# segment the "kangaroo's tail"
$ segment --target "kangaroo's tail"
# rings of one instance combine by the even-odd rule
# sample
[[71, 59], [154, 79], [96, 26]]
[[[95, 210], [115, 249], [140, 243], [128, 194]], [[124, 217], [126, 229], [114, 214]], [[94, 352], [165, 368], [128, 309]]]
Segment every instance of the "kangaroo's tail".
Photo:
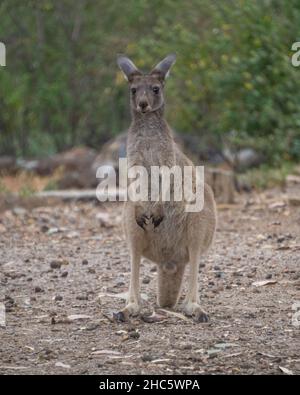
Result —
[[185, 267], [185, 265], [178, 265], [174, 263], [170, 262], [158, 266], [158, 305], [161, 307], [171, 308], [175, 306], [179, 298], [181, 289], [182, 283]]

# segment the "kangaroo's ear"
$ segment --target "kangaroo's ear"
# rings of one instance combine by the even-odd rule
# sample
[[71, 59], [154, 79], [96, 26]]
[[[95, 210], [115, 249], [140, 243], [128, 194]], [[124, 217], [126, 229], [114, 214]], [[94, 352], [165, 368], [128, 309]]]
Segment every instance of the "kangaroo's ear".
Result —
[[123, 73], [125, 78], [127, 81], [131, 82], [134, 76], [136, 75], [140, 75], [142, 74], [137, 68], [131, 60], [127, 57], [123, 55], [119, 55], [117, 58], [117, 63], [119, 67]]
[[176, 53], [175, 55], [174, 53], [169, 55], [156, 65], [152, 71], [151, 70], [151, 75], [157, 75], [159, 79], [161, 79], [163, 82], [169, 75], [169, 73], [172, 66], [175, 63], [176, 59]]

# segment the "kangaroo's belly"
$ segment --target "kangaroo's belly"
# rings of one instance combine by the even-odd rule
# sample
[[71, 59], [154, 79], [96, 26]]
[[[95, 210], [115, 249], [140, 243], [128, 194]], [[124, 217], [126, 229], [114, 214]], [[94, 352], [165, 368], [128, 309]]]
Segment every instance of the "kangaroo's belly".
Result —
[[164, 207], [164, 217], [159, 226], [151, 229], [146, 229], [144, 233], [145, 243], [145, 247], [143, 253], [145, 257], [157, 263], [164, 263], [168, 262], [177, 263], [185, 263], [189, 260], [186, 236], [186, 215], [179, 205], [178, 207], [175, 206], [167, 206]]

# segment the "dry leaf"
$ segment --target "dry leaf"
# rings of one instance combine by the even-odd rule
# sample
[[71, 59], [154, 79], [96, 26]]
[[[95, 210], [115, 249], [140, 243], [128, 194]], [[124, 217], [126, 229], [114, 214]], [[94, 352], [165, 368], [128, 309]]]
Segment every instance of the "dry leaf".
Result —
[[113, 350], [98, 350], [93, 352], [92, 351], [91, 355], [121, 355], [121, 353], [117, 351]]
[[190, 321], [187, 317], [180, 313], [176, 312], [163, 309], [159, 309], [158, 312], [162, 312], [170, 316], [173, 316], [182, 320], [190, 322], [188, 321]]
[[89, 319], [91, 318], [91, 316], [80, 314], [73, 314], [75, 315], [70, 315], [66, 318], [70, 321], [80, 320]]
[[277, 281], [275, 280], [262, 280], [254, 282], [251, 284], [256, 287], [266, 286], [267, 285], [271, 285], [277, 283]]
[[279, 369], [284, 373], [288, 375], [293, 375], [293, 372], [290, 370], [284, 367], [279, 366]]
[[[124, 292], [120, 293], [115, 293], [117, 294], [111, 293], [102, 293], [98, 294], [98, 298], [101, 302], [101, 298], [106, 297], [115, 298], [125, 300], [127, 300], [128, 292]], [[148, 300], [148, 296], [146, 294], [142, 293], [141, 294], [141, 298], [146, 301]]]
[[171, 360], [169, 359], [158, 359], [150, 361], [150, 363], [158, 363], [167, 362]]
[[70, 365], [62, 363], [63, 362], [56, 362], [55, 365], [57, 367], [65, 368], [66, 369], [70, 369], [71, 367]]
[[167, 316], [158, 314], [154, 311], [151, 315], [144, 315], [142, 316], [142, 320], [147, 323], [155, 323], [160, 322], [166, 319], [166, 317]]

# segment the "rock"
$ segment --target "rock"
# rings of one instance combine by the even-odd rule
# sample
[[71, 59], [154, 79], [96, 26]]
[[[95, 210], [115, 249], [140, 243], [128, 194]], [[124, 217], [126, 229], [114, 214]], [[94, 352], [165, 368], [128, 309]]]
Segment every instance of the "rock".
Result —
[[22, 216], [26, 214], [27, 212], [27, 210], [25, 208], [21, 207], [14, 207], [16, 208], [12, 208], [14, 209], [12, 210], [14, 214], [18, 216]]
[[62, 261], [56, 260], [54, 260], [50, 262], [50, 265], [51, 269], [60, 269], [62, 265]]
[[112, 224], [112, 219], [110, 214], [107, 212], [98, 212], [96, 215], [96, 219], [100, 221], [99, 222], [100, 226], [106, 228], [110, 228], [114, 226], [113, 222]]
[[128, 336], [133, 339], [139, 339], [140, 337], [140, 333], [138, 331], [134, 330], [128, 332]]
[[261, 155], [257, 153], [254, 149], [250, 148], [243, 148], [236, 152], [234, 152], [228, 148], [223, 149], [223, 155], [233, 168], [240, 171], [243, 170], [253, 167], [257, 166], [262, 163], [263, 159]]
[[97, 323], [93, 323], [88, 325], [87, 324], [86, 331], [92, 331], [98, 329], [100, 326], [101, 325]]
[[63, 265], [67, 265], [70, 263], [65, 259], [55, 259], [50, 262], [50, 268], [53, 269], [60, 269]]
[[230, 204], [234, 203], [235, 185], [234, 173], [232, 171], [228, 171], [216, 168], [209, 168], [205, 167], [205, 182], [210, 185], [213, 190], [217, 203]]
[[55, 367], [58, 367], [66, 369], [70, 369], [71, 367], [70, 365], [62, 363], [63, 362], [56, 362], [55, 365]]
[[85, 301], [88, 300], [88, 296], [86, 295], [80, 295], [76, 296], [76, 299], [81, 301]]
[[262, 158], [254, 149], [250, 148], [245, 148], [237, 152], [235, 160], [235, 165], [237, 169], [241, 170], [246, 169], [257, 166], [262, 162]]
[[0, 224], [0, 233], [5, 233], [6, 232], [6, 228], [1, 222]]
[[68, 276], [68, 271], [64, 271], [63, 273], [62, 271], [61, 277], [64, 278]]
[[288, 201], [290, 205], [295, 206], [300, 206], [300, 176], [290, 175], [286, 177], [286, 185]]
[[87, 259], [83, 259], [82, 261], [82, 265], [88, 265], [88, 260]]
[[216, 272], [215, 275], [216, 278], [224, 278], [224, 273], [220, 271], [221, 272]]
[[5, 172], [6, 174], [10, 174], [15, 173], [17, 169], [16, 165], [16, 161], [14, 157], [8, 156], [1, 156], [0, 159], [0, 173]]
[[151, 277], [147, 276], [145, 276], [142, 281], [143, 284], [149, 284], [151, 280]]
[[143, 354], [141, 358], [143, 362], [150, 362], [155, 359], [154, 357], [149, 354], [145, 354], [147, 353]]
[[6, 312], [11, 312], [16, 305], [16, 303], [14, 299], [10, 296], [9, 295], [5, 295], [4, 301], [5, 307]]
[[54, 298], [54, 301], [62, 301], [63, 299], [64, 298], [60, 295], [56, 295]]
[[34, 291], [36, 293], [40, 293], [45, 291], [39, 286], [35, 286]]

